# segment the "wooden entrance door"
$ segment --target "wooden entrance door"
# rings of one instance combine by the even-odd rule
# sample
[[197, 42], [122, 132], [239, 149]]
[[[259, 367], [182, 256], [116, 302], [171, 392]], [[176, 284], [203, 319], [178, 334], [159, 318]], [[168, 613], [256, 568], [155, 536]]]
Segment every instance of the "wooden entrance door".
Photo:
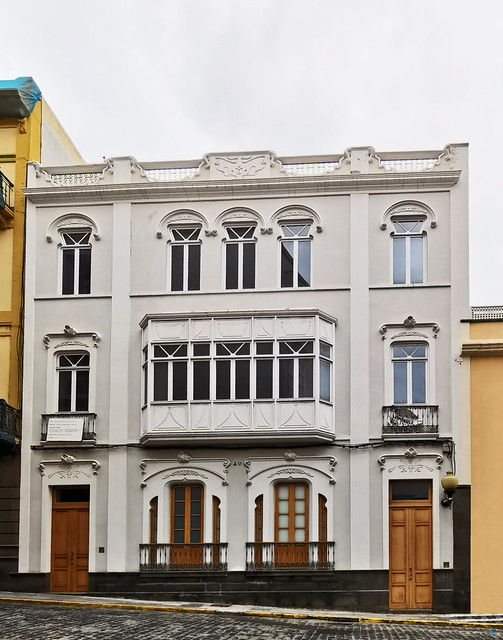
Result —
[[302, 483], [276, 484], [275, 494], [275, 567], [287, 567], [306, 566], [308, 561], [308, 486]]
[[171, 565], [189, 569], [202, 568], [203, 560], [203, 487], [199, 485], [172, 486], [171, 495], [171, 504], [172, 508], [171, 517]]
[[62, 487], [55, 489], [53, 493], [51, 551], [51, 565], [50, 588], [52, 592], [84, 592], [88, 590], [89, 521], [89, 487]]
[[432, 594], [433, 590], [432, 585], [433, 576], [432, 565], [432, 521], [431, 498], [431, 482], [426, 480], [415, 481], [391, 481], [390, 487], [389, 530], [389, 556], [390, 560], [389, 581], [389, 609], [429, 609], [433, 607]]

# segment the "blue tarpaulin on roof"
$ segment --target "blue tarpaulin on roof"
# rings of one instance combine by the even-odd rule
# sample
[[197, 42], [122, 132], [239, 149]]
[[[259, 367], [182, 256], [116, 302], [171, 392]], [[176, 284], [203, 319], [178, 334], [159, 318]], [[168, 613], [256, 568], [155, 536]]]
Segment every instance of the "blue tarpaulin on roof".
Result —
[[30, 115], [36, 105], [37, 101], [41, 99], [41, 92], [38, 86], [31, 77], [20, 77], [14, 80], [8, 80], [0, 81], [0, 118], [24, 118]]

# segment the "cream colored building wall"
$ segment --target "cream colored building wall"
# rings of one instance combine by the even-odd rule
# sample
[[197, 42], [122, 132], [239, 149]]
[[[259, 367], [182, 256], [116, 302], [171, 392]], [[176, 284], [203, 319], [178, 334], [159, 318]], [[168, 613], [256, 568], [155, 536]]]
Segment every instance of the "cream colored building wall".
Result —
[[69, 165], [82, 163], [83, 159], [70, 139], [46, 101], [42, 98], [41, 157], [41, 163], [45, 165], [55, 166], [56, 165]]
[[503, 592], [501, 588], [501, 576], [503, 572], [502, 533], [503, 527], [503, 495], [500, 490], [494, 488], [501, 473], [501, 463], [503, 456], [502, 418], [503, 414], [503, 321], [498, 322], [484, 322], [472, 324], [470, 334], [471, 342], [483, 343], [489, 341], [502, 341], [500, 355], [477, 357], [471, 357], [471, 439], [472, 443], [471, 546], [471, 610], [475, 613], [503, 613]]

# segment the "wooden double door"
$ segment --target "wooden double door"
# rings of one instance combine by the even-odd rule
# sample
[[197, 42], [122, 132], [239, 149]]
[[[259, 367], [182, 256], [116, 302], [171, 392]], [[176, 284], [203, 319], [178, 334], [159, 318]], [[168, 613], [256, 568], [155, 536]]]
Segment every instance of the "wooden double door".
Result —
[[88, 590], [89, 524], [89, 487], [62, 487], [53, 489], [51, 544], [51, 565], [50, 588], [52, 592], [84, 592]]
[[415, 480], [411, 481], [390, 481], [389, 532], [389, 556], [390, 560], [389, 581], [389, 609], [431, 609], [433, 605], [432, 535], [431, 481], [426, 480]]

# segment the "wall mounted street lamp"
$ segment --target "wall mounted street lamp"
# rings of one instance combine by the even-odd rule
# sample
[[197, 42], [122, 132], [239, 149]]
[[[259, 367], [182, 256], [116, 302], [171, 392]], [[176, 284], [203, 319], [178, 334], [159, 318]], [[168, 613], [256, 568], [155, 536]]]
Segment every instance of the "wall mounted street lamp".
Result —
[[442, 506], [452, 508], [453, 497], [452, 497], [458, 485], [458, 479], [456, 475], [451, 471], [447, 471], [445, 476], [441, 480], [441, 484], [444, 491], [446, 497], [441, 500]]

